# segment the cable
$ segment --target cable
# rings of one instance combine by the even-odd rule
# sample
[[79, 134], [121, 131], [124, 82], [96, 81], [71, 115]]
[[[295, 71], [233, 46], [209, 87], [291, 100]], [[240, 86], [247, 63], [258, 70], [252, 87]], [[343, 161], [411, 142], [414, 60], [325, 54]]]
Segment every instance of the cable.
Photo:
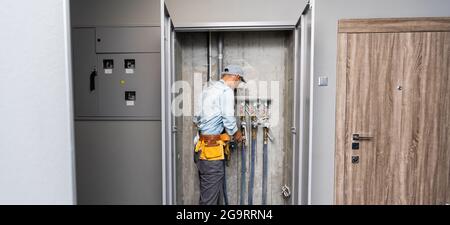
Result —
[[241, 121], [241, 131], [243, 135], [243, 140], [241, 144], [241, 178], [240, 199], [240, 205], [244, 205], [244, 200], [246, 185], [246, 138], [247, 134], [246, 127], [245, 117], [242, 116], [241, 119], [242, 123]]
[[263, 153], [263, 169], [262, 188], [262, 204], [265, 205], [267, 204], [267, 191], [268, 171], [268, 128], [266, 127], [264, 127], [264, 134]]
[[257, 120], [256, 116], [252, 116], [252, 135], [251, 152], [250, 167], [250, 171], [248, 197], [248, 203], [249, 205], [253, 205], [253, 195], [254, 183], [255, 165], [256, 151], [257, 131]]

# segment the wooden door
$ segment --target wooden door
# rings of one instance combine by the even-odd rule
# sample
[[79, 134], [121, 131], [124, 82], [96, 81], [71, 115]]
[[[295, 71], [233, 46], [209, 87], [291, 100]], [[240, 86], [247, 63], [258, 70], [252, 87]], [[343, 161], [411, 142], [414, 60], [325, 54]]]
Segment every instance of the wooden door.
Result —
[[[445, 204], [450, 202], [450, 57], [450, 18], [424, 18], [422, 19], [407, 19], [341, 20], [339, 24], [338, 45], [336, 133], [335, 181], [335, 203], [340, 204]], [[353, 137], [359, 133], [360, 138]]]

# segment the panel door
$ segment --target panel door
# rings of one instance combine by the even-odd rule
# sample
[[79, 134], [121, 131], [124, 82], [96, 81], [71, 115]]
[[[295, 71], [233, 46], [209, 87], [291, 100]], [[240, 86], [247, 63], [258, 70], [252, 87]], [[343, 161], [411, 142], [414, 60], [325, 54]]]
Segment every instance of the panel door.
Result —
[[156, 27], [106, 27], [96, 28], [96, 49], [98, 53], [117, 53], [121, 52], [134, 53], [146, 53], [151, 52], [153, 53], [160, 52], [161, 47], [160, 36], [160, 27], [158, 26]]
[[423, 32], [421, 33], [411, 33], [403, 34], [402, 42], [407, 51], [405, 59], [407, 65], [403, 80], [403, 88], [401, 136], [401, 151], [399, 156], [400, 164], [399, 172], [404, 175], [400, 181], [398, 202], [402, 204], [450, 204], [450, 84], [450, 32]]
[[[398, 179], [399, 171], [397, 162], [399, 151], [398, 147], [400, 143], [401, 107], [402, 92], [396, 89], [396, 86], [401, 79], [403, 66], [401, 61], [394, 61], [395, 58], [403, 58], [400, 46], [401, 44], [399, 36], [395, 34], [349, 34], [347, 38], [347, 83], [345, 100], [346, 104], [345, 117], [345, 127], [343, 168], [344, 178], [344, 196], [343, 203], [356, 204], [392, 203], [395, 199], [394, 194], [396, 192], [394, 182]], [[357, 134], [369, 140], [354, 141], [352, 136]]]
[[[124, 117], [121, 119], [126, 119], [126, 117], [133, 117], [137, 118], [159, 120], [161, 112], [160, 108], [161, 100], [160, 75], [160, 57], [159, 53], [148, 53], [144, 54], [98, 54], [99, 80], [103, 88], [100, 91], [100, 113], [102, 116], [115, 117]], [[107, 61], [113, 61], [113, 68], [108, 71]]]
[[74, 28], [72, 31], [72, 57], [73, 79], [74, 101], [75, 115], [76, 117], [89, 116], [96, 116], [98, 112], [98, 100], [99, 86], [98, 77], [92, 72], [96, 71], [97, 58], [95, 50], [95, 28]]
[[[413, 21], [416, 26], [411, 32], [405, 31], [412, 21], [387, 21], [390, 25], [383, 28], [384, 21], [373, 23], [365, 19], [362, 33], [355, 29], [359, 24], [352, 20], [351, 32], [343, 32], [339, 34], [338, 74], [336, 123], [335, 200], [336, 204], [448, 204], [450, 196], [450, 144], [448, 140], [450, 129], [450, 96], [449, 92], [450, 60], [450, 32], [428, 32], [430, 22], [425, 20]], [[374, 23], [376, 29], [370, 30]], [[450, 20], [445, 20], [446, 24], [450, 24]], [[401, 30], [394, 33], [396, 27]]]

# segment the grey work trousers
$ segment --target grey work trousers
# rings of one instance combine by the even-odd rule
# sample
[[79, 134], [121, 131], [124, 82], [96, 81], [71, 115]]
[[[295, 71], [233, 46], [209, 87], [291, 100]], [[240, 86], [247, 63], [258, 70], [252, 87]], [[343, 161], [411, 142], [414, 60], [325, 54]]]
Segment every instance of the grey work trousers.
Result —
[[221, 204], [223, 195], [223, 190], [225, 171], [224, 165], [224, 161], [222, 160], [209, 161], [205, 160], [198, 160], [197, 165], [199, 173], [200, 189], [200, 194], [199, 205], [217, 205]]

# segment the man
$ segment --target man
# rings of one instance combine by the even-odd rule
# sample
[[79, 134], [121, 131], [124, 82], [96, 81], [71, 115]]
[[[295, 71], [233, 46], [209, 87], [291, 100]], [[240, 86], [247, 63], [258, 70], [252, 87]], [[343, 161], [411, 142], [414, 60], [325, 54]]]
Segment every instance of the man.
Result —
[[197, 127], [200, 135], [195, 148], [195, 153], [196, 161], [199, 173], [200, 187], [200, 196], [199, 205], [216, 205], [220, 203], [220, 199], [223, 194], [224, 170], [224, 150], [225, 142], [230, 139], [228, 135], [233, 136], [236, 142], [242, 142], [242, 135], [238, 128], [234, 112], [234, 89], [237, 88], [241, 81], [245, 83], [243, 71], [239, 66], [233, 65], [228, 65], [221, 74], [221, 80], [217, 82], [213, 82], [202, 92], [198, 102], [198, 106], [193, 119], [194, 123]]

